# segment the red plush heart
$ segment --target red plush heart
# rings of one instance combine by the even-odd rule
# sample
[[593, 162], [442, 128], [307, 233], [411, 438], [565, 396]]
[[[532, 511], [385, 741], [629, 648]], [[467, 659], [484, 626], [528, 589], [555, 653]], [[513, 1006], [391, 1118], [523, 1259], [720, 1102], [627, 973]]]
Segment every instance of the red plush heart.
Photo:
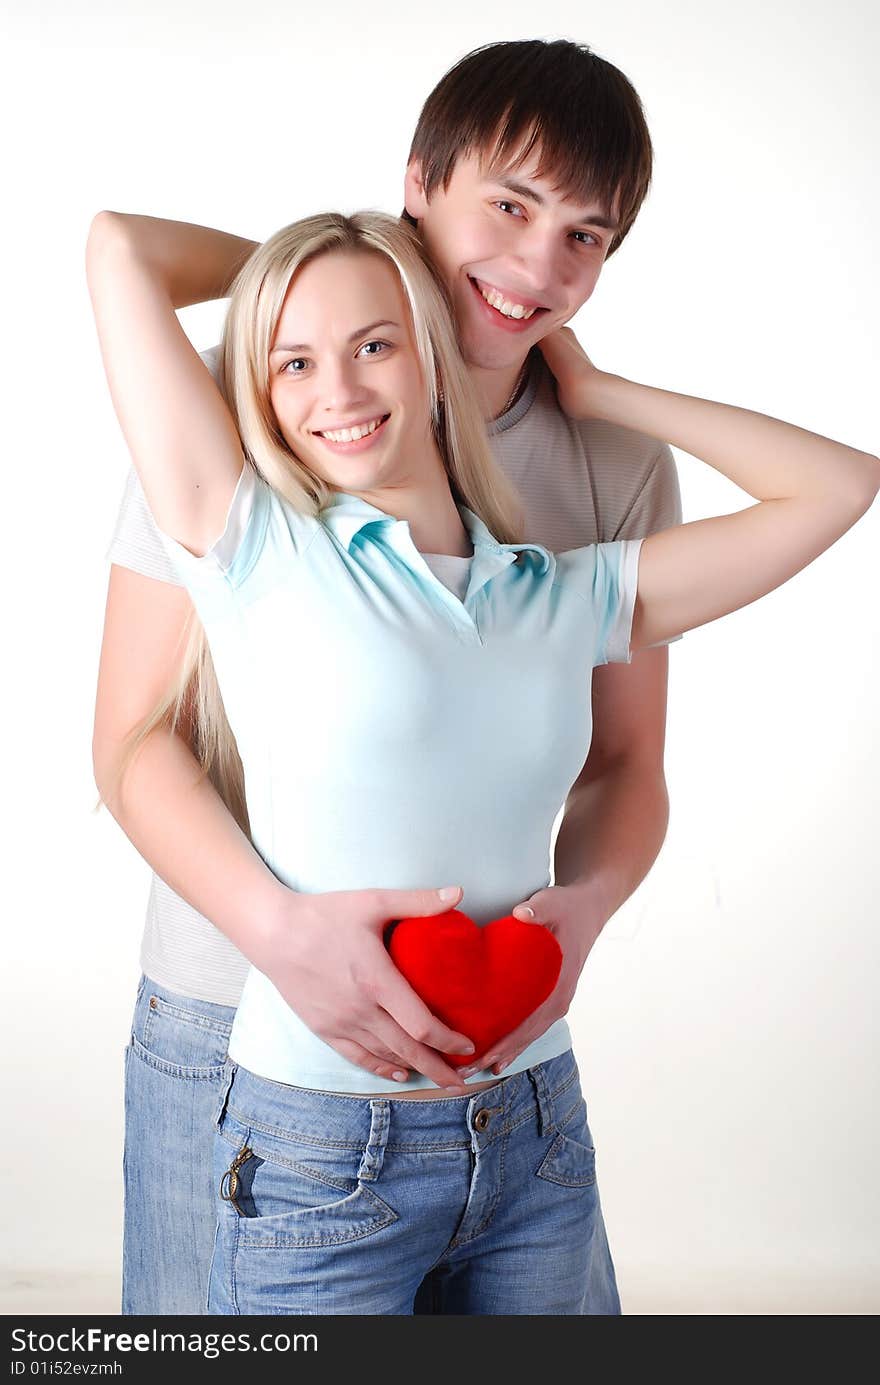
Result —
[[525, 923], [509, 915], [480, 927], [462, 911], [452, 910], [440, 915], [402, 919], [393, 929], [388, 946], [395, 964], [430, 1010], [446, 1024], [469, 1037], [477, 1047], [474, 1055], [444, 1054], [452, 1066], [461, 1067], [485, 1053], [496, 1040], [506, 1037], [551, 994], [557, 983], [562, 963], [562, 952], [554, 935], [543, 925]]

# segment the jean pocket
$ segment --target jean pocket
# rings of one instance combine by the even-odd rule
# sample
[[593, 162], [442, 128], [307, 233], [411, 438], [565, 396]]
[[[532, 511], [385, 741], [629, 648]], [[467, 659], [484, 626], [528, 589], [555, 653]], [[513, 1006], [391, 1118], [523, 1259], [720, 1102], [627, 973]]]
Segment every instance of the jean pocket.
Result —
[[221, 1075], [225, 1063], [232, 1022], [188, 1005], [184, 997], [175, 997], [173, 1001], [155, 992], [149, 992], [141, 1032], [132, 1035], [132, 1047], [143, 1057], [155, 1060], [168, 1070], [177, 1070], [182, 1075]]
[[219, 1141], [227, 1165], [220, 1179], [220, 1198], [226, 1205], [225, 1215], [237, 1222], [237, 1242], [240, 1247], [269, 1248], [308, 1248], [359, 1240], [399, 1220], [397, 1212], [356, 1176], [363, 1150], [292, 1144], [282, 1154], [260, 1141], [259, 1133], [226, 1120]]
[[561, 1127], [537, 1171], [537, 1176], [547, 1181], [570, 1187], [587, 1187], [596, 1183], [595, 1151], [587, 1120], [586, 1104], [582, 1098], [561, 1123]]

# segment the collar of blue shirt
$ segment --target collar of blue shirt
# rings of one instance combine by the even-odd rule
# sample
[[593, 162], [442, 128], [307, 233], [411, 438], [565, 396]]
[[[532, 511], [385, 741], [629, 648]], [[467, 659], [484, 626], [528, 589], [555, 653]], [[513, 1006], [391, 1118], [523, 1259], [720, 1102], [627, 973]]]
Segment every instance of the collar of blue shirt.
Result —
[[[367, 525], [389, 525], [389, 538], [394, 542], [394, 537], [412, 545], [408, 522], [398, 520], [358, 497], [349, 493], [339, 492], [333, 495], [325, 508], [320, 512], [319, 519], [349, 551], [354, 539]], [[531, 543], [499, 544], [476, 514], [466, 507], [459, 504], [458, 509], [473, 544], [475, 562], [478, 558], [483, 580], [512, 563], [520, 553], [533, 553], [540, 560], [540, 573], [546, 573], [551, 563], [551, 555], [547, 548]]]

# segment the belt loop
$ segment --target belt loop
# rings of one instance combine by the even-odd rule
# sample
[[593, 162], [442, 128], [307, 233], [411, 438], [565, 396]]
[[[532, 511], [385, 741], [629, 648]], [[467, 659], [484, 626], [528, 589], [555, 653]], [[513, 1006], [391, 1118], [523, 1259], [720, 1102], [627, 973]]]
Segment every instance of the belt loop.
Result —
[[233, 1083], [237, 1066], [227, 1059], [225, 1065], [225, 1073], [218, 1106], [216, 1109], [213, 1123], [216, 1130], [220, 1129], [226, 1110]]
[[357, 1175], [358, 1181], [374, 1181], [378, 1176], [382, 1168], [390, 1124], [390, 1102], [386, 1100], [370, 1100], [371, 1122], [369, 1137]]
[[535, 1091], [539, 1114], [539, 1132], [541, 1136], [552, 1133], [555, 1127], [552, 1097], [550, 1093], [543, 1065], [539, 1064], [526, 1070]]

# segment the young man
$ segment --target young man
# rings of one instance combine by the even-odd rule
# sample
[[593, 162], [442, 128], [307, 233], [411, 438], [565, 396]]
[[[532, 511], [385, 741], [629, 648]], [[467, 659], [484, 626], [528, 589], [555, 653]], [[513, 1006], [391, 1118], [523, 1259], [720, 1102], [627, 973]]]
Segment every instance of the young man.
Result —
[[[229, 1028], [249, 961], [263, 971], [305, 1022], [346, 1056], [386, 1078], [406, 1064], [453, 1092], [471, 1091], [440, 1054], [461, 1049], [452, 1033], [422, 1006], [365, 927], [361, 965], [341, 978], [335, 952], [294, 927], [293, 895], [270, 876], [213, 784], [201, 778], [183, 728], [155, 727], [128, 771], [123, 796], [113, 789], [127, 731], [152, 707], [174, 676], [189, 608], [135, 482], [130, 479], [114, 541], [95, 730], [95, 776], [117, 819], [154, 869], [132, 1040], [126, 1054], [126, 1213], [123, 1312], [196, 1313], [203, 1311], [215, 1216], [210, 1153]], [[672, 454], [652, 439], [609, 425], [571, 421], [562, 412], [536, 343], [570, 318], [591, 294], [605, 259], [621, 245], [648, 190], [652, 148], [637, 95], [621, 72], [577, 44], [533, 42], [495, 44], [467, 56], [443, 78], [426, 103], [415, 134], [406, 176], [406, 209], [451, 292], [464, 354], [481, 395], [495, 452], [524, 500], [526, 537], [559, 552], [598, 541], [640, 537], [681, 521]], [[552, 926], [566, 959], [555, 994], [492, 1054], [473, 1054], [477, 1071], [496, 1073], [568, 1009], [588, 953], [604, 924], [643, 879], [662, 844], [668, 814], [663, 768], [667, 653], [660, 647], [594, 671], [591, 753], [569, 796], [555, 851], [555, 885], [520, 903], [519, 915]], [[221, 295], [252, 242], [208, 232], [195, 248], [187, 302]], [[597, 1197], [586, 1313], [619, 1313], [614, 1274]], [[428, 880], [424, 892], [376, 900], [386, 918], [447, 908]], [[354, 973], [373, 1000], [372, 1017], [353, 1024]], [[416, 1311], [438, 1311], [432, 1285], [416, 1298]], [[188, 903], [173, 892], [186, 878]]]

